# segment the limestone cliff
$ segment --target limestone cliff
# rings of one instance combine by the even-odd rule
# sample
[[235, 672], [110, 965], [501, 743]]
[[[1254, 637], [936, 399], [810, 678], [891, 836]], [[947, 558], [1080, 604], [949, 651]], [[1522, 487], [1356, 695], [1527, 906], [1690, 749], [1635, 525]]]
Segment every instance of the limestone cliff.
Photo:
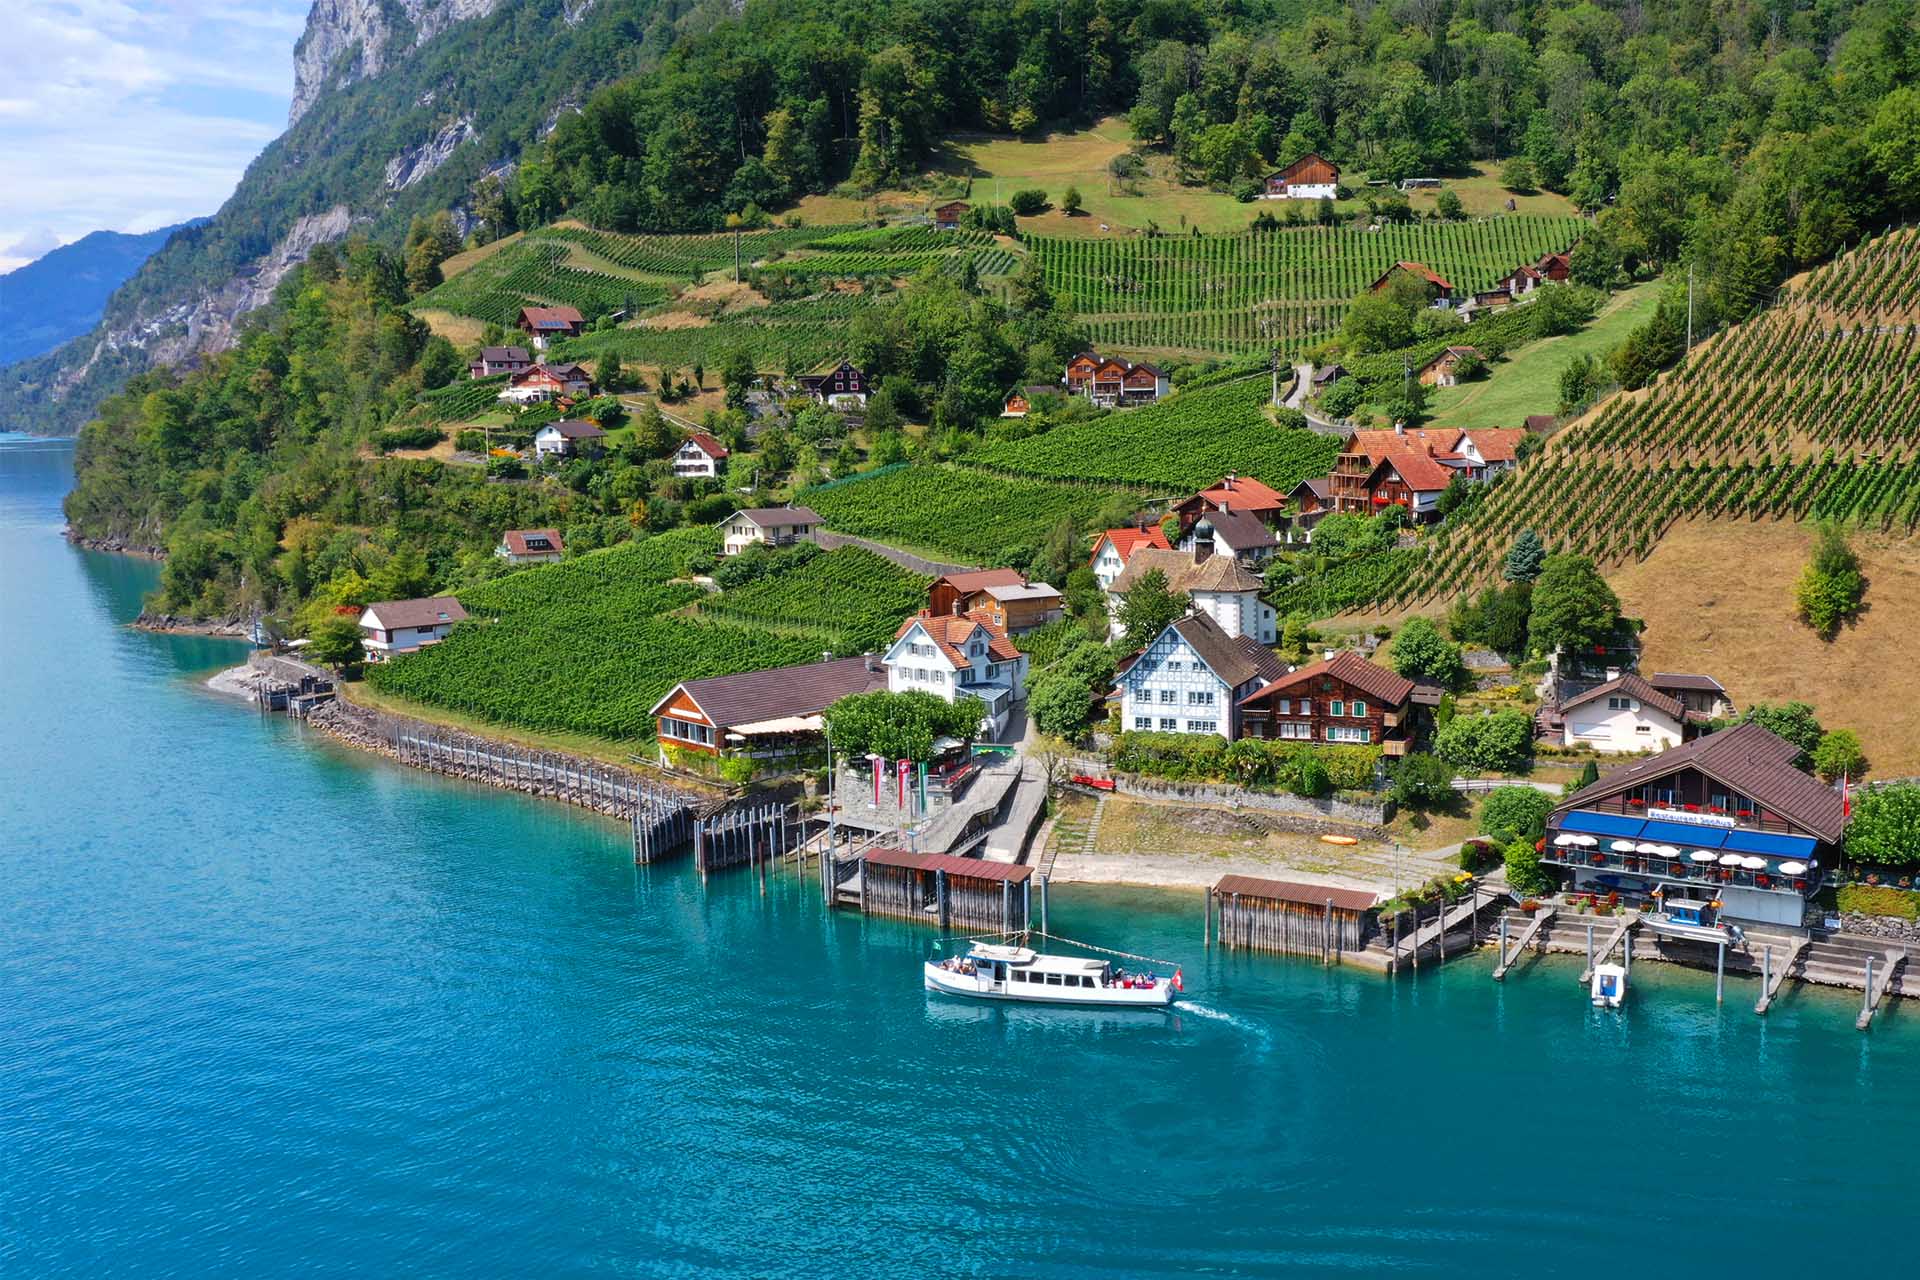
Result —
[[408, 50], [424, 43], [456, 23], [492, 13], [500, 0], [316, 0], [294, 54], [295, 83], [288, 123], [295, 123], [328, 88], [339, 88], [379, 73], [383, 67]]

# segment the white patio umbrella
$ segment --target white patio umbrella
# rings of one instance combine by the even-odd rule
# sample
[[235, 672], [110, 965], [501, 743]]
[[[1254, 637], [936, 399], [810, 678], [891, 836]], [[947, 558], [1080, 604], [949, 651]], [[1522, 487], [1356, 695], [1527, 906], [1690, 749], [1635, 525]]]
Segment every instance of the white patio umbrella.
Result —
[[1651, 842], [1641, 842], [1634, 846], [1635, 851], [1642, 854], [1656, 854], [1660, 852], [1662, 848], [1659, 844]]
[[1674, 846], [1666, 844], [1657, 846], [1657, 850], [1660, 855], [1670, 858], [1677, 858], [1680, 854], [1681, 850]]
[[1690, 856], [1690, 860], [1696, 863], [1712, 863], [1718, 861], [1718, 855], [1704, 850], [1696, 850]]
[[1742, 855], [1735, 853], [1727, 853], [1720, 856], [1718, 861], [1721, 866], [1728, 867], [1737, 867], [1742, 865], [1743, 860]]
[[1553, 844], [1557, 847], [1566, 847], [1578, 844], [1580, 837], [1570, 834], [1562, 834], [1555, 837]]
[[1616, 852], [1630, 853], [1635, 851], [1637, 846], [1634, 842], [1625, 840], [1616, 840], [1611, 843], [1610, 848]]
[[1800, 876], [1805, 874], [1808, 869], [1805, 863], [1797, 861], [1789, 861], [1781, 863], [1779, 869], [1780, 874], [1788, 876]]
[[1594, 847], [1598, 842], [1595, 837], [1587, 835], [1574, 836], [1575, 843], [1583, 847]]
[[1766, 870], [1767, 865], [1766, 860], [1758, 856], [1747, 856], [1742, 859], [1740, 864], [1743, 869], [1754, 871]]

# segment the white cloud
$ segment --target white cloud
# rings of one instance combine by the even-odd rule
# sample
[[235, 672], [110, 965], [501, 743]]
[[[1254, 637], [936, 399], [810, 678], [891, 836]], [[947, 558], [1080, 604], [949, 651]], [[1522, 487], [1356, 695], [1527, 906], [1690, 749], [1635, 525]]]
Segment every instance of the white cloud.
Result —
[[0, 138], [15, 178], [0, 186], [0, 269], [33, 246], [69, 241], [98, 228], [138, 231], [214, 212], [259, 150], [282, 130], [291, 89], [292, 50], [304, 23], [308, 0], [36, 0], [7, 15], [0, 45]]

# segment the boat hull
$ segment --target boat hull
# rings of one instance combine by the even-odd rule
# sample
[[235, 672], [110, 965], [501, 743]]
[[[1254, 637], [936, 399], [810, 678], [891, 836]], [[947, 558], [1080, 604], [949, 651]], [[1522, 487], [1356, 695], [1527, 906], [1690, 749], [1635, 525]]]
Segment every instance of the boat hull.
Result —
[[930, 992], [973, 1000], [1073, 1007], [1164, 1009], [1171, 1005], [1178, 995], [1169, 982], [1161, 982], [1151, 989], [1115, 987], [1069, 989], [1036, 984], [1025, 986], [993, 982], [990, 978], [947, 970], [936, 964], [925, 964], [924, 969], [924, 986]]

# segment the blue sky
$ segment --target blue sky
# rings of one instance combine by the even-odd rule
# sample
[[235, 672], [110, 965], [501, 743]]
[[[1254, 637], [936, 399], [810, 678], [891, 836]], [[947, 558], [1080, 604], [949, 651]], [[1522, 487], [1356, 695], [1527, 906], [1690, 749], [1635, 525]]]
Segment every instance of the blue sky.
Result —
[[0, 272], [94, 230], [142, 231], [214, 212], [230, 193], [250, 160], [283, 130], [292, 87], [292, 54], [311, 0], [23, 0], [0, 8], [0, 139], [15, 177], [0, 186]]

